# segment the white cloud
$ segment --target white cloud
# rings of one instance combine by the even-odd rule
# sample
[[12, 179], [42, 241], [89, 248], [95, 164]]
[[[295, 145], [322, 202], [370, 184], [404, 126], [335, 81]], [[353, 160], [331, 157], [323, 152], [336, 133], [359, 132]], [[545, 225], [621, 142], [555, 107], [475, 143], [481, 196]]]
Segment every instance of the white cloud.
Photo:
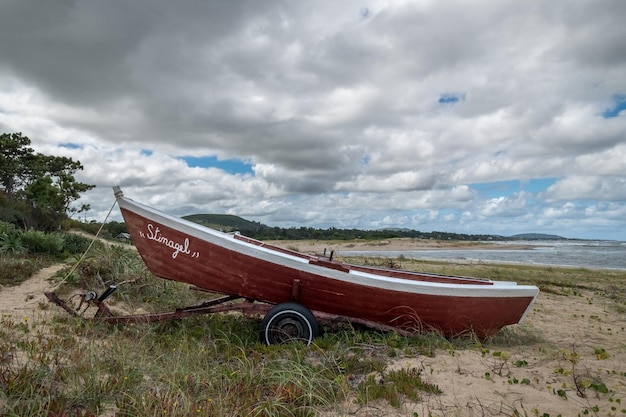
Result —
[[527, 193], [523, 192], [519, 192], [507, 197], [501, 196], [503, 197], [491, 198], [478, 205], [477, 214], [486, 218], [497, 217], [520, 217], [524, 216], [529, 208], [528, 197]]
[[546, 195], [547, 200], [589, 200], [612, 201], [622, 201], [626, 200], [626, 178], [622, 177], [581, 176], [571, 176], [557, 182], [548, 188]]

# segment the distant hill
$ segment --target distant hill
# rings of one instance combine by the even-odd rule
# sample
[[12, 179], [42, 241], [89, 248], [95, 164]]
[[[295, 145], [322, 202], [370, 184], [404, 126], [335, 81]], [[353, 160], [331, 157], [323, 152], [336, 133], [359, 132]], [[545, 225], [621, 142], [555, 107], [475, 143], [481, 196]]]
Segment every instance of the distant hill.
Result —
[[510, 239], [519, 240], [564, 240], [568, 239], [561, 236], [548, 234], [536, 233], [526, 233], [522, 234], [517, 234], [509, 237]]
[[388, 227], [390, 228], [387, 228], [377, 229], [381, 231], [402, 232], [409, 232], [413, 230], [414, 229], [404, 228], [400, 228]]
[[219, 214], [193, 214], [182, 218], [224, 232], [231, 232], [238, 231], [247, 236], [262, 240], [299, 240], [303, 239], [338, 240], [346, 240], [359, 239], [370, 240], [396, 238], [408, 238], [446, 240], [477, 241], [531, 240], [567, 240], [566, 238], [556, 235], [537, 233], [530, 233], [518, 234], [508, 237], [497, 235], [478, 234], [474, 235], [434, 231], [430, 232], [424, 232], [403, 228], [390, 228], [375, 230], [341, 229], [334, 228], [320, 229], [308, 227], [290, 228], [271, 227], [258, 222], [250, 221], [235, 215]]
[[249, 221], [238, 216], [223, 214], [193, 214], [195, 215], [183, 216], [184, 219], [215, 229], [227, 232], [243, 230], [257, 230], [261, 227], [261, 223]]

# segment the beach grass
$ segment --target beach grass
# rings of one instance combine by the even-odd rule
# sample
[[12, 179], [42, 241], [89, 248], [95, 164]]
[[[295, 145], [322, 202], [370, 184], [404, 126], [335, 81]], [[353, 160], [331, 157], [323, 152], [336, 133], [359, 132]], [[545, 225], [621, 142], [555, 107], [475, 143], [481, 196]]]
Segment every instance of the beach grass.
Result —
[[[536, 329], [520, 326], [507, 327], [486, 343], [473, 338], [447, 339], [435, 333], [407, 337], [340, 324], [324, 325], [324, 334], [308, 347], [298, 344], [266, 346], [258, 340], [259, 318], [249, 318], [236, 314], [215, 314], [151, 324], [109, 325], [86, 319], [70, 317], [43, 304], [41, 318], [2, 315], [0, 326], [0, 416], [303, 416], [360, 414], [349, 410], [367, 410], [374, 405], [380, 410], [397, 410], [406, 402], [417, 403], [440, 395], [450, 388], [427, 382], [428, 367], [399, 367], [391, 365], [403, 358], [432, 358], [444, 351], [452, 355], [465, 350], [481, 354], [488, 365], [489, 379], [526, 361], [513, 359], [504, 351], [510, 346], [541, 346], [546, 339]], [[112, 306], [125, 312], [162, 311], [194, 303], [211, 295], [189, 291], [186, 285], [154, 278], [146, 269], [135, 251], [102, 245], [68, 276], [69, 268], [60, 272], [53, 282], [62, 283], [62, 293], [68, 295], [78, 288], [104, 288], [111, 284], [122, 284], [111, 300]], [[539, 286], [543, 292], [577, 298], [581, 292], [596, 292], [612, 299], [614, 305], [626, 309], [626, 274], [622, 271], [493, 264], [465, 264], [412, 260], [400, 257], [392, 260], [379, 258], [343, 258], [351, 262], [436, 273], [510, 280]], [[580, 382], [580, 389], [595, 390], [594, 395], [607, 395], [599, 382], [594, 386]], [[509, 381], [517, 381], [509, 370]]]
[[[309, 348], [299, 344], [266, 347], [258, 341], [258, 321], [237, 315], [214, 315], [148, 325], [113, 326], [77, 318], [60, 316], [34, 324], [27, 320], [2, 319], [0, 354], [3, 359], [0, 365], [1, 414], [16, 416], [44, 415], [221, 416], [244, 415], [273, 416], [283, 415], [312, 416], [323, 410], [331, 410], [354, 394], [362, 404], [382, 398], [395, 405], [402, 397], [419, 398], [420, 391], [437, 392], [437, 388], [423, 381], [419, 372], [387, 370], [387, 361], [399, 352], [417, 354], [424, 352], [433, 355], [433, 346], [450, 345], [445, 339], [428, 340], [426, 348], [421, 338], [407, 338], [346, 328], [324, 335]], [[372, 382], [373, 378], [389, 379], [384, 386]]]

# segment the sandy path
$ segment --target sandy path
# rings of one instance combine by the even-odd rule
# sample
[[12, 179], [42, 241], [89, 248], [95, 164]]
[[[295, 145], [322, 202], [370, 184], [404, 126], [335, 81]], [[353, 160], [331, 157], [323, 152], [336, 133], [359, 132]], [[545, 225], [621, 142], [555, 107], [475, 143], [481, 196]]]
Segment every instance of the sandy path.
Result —
[[14, 313], [17, 311], [40, 311], [39, 302], [47, 302], [44, 292], [49, 290], [54, 286], [47, 280], [65, 266], [65, 264], [56, 264], [49, 267], [44, 268], [19, 285], [0, 289], [0, 314]]

